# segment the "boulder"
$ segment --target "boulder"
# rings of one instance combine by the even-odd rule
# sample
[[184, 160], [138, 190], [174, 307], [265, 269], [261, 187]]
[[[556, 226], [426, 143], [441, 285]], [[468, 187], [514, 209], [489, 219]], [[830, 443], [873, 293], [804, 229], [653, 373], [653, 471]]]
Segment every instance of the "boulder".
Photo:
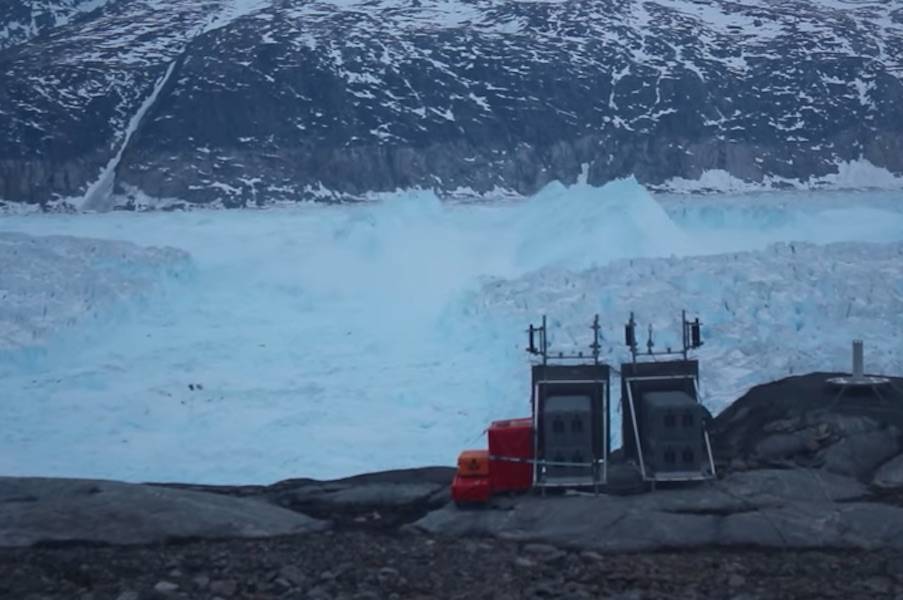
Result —
[[903, 488], [903, 453], [883, 464], [877, 471], [872, 481], [873, 485], [885, 489]]
[[853, 434], [840, 440], [836, 443], [823, 450], [820, 456], [824, 461], [824, 468], [829, 471], [866, 480], [870, 479], [877, 467], [895, 455], [900, 451], [899, 434], [894, 428], [887, 428]]
[[270, 502], [289, 509], [312, 515], [323, 515], [330, 520], [377, 523], [382, 527], [391, 527], [445, 504], [450, 498], [449, 489], [455, 470], [447, 467], [424, 467], [426, 468], [388, 471], [357, 476], [333, 481], [291, 480], [277, 483], [259, 492], [260, 496]]

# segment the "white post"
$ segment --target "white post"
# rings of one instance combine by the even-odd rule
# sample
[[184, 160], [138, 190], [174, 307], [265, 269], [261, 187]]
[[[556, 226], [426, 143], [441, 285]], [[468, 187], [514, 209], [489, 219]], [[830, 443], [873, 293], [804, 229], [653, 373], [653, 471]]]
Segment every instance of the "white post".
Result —
[[852, 376], [854, 380], [858, 380], [864, 377], [863, 340], [853, 340], [852, 345], [852, 354], [853, 369]]

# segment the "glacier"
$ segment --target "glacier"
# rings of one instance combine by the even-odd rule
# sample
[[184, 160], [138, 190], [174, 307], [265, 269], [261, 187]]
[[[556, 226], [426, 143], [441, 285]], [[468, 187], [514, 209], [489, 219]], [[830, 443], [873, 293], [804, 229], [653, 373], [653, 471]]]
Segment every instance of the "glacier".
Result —
[[452, 463], [459, 449], [482, 446], [485, 426], [493, 419], [529, 415], [529, 356], [524, 352], [526, 324], [549, 314], [553, 345], [565, 350], [588, 343], [593, 313], [601, 314], [604, 359], [616, 365], [628, 356], [621, 339], [622, 324], [633, 310], [642, 326], [654, 324], [658, 348], [677, 344], [680, 309], [702, 318], [706, 343], [700, 351], [703, 401], [716, 413], [753, 384], [809, 370], [847, 370], [851, 338], [865, 338], [867, 369], [876, 372], [903, 372], [903, 199], [899, 191], [793, 192], [652, 195], [630, 178], [598, 187], [552, 183], [532, 197], [482, 202], [443, 202], [431, 191], [402, 191], [355, 205], [306, 204], [237, 211], [6, 215], [0, 219], [0, 434], [0, 472], [9, 475], [62, 476], [209, 483], [266, 483], [297, 476], [327, 478], [381, 469]]

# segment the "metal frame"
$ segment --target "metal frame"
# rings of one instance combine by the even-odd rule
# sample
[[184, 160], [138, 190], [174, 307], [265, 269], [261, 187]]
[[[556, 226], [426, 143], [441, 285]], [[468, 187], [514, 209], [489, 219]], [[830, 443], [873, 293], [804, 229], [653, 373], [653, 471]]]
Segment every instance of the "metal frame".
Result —
[[[529, 346], [525, 349], [528, 353], [541, 356], [543, 365], [548, 365], [549, 360], [584, 360], [589, 358], [593, 359], [593, 365], [601, 365], [599, 358], [601, 346], [599, 342], [599, 336], [601, 328], [598, 314], [595, 314], [591, 328], [594, 333], [593, 343], [589, 347], [592, 354], [586, 355], [582, 352], [566, 355], [562, 352], [550, 355], [548, 348], [547, 331], [547, 319], [546, 314], [542, 316], [542, 326], [536, 327], [530, 324], [528, 329], [529, 339]], [[534, 334], [539, 333], [539, 349], [535, 345]]]
[[848, 376], [840, 376], [827, 379], [828, 383], [840, 389], [829, 406], [832, 410], [839, 403], [845, 392], [849, 389], [860, 389], [869, 388], [880, 401], [887, 403], [879, 388], [892, 383], [889, 378], [880, 376], [866, 375], [864, 371], [863, 340], [852, 340], [852, 373]]
[[703, 345], [701, 337], [701, 323], [697, 317], [694, 321], [687, 320], [687, 311], [683, 310], [681, 314], [682, 336], [682, 350], [672, 350], [671, 346], [662, 351], [654, 351], [655, 344], [653, 340], [653, 328], [651, 323], [648, 327], [647, 350], [644, 354], [639, 351], [636, 339], [636, 323], [633, 312], [630, 313], [629, 321], [625, 324], [625, 342], [630, 350], [632, 362], [637, 363], [637, 357], [673, 356], [678, 355], [682, 356], [684, 360], [688, 360], [689, 351], [697, 349]]
[[624, 378], [631, 414], [632, 424], [639, 463], [640, 472], [643, 480], [651, 483], [662, 482], [687, 481], [701, 481], [715, 479], [717, 475], [712, 448], [707, 428], [703, 424], [703, 435], [709, 462], [709, 473], [692, 471], [682, 472], [670, 472], [666, 474], [654, 474], [650, 476], [646, 471], [643, 448], [639, 430], [631, 384], [632, 381], [669, 380], [691, 380], [693, 386], [694, 400], [699, 404], [697, 376], [690, 374], [682, 375], [642, 376]]
[[[543, 488], [582, 487], [588, 485], [586, 481], [559, 481], [555, 482], [543, 481], [540, 477], [541, 467], [556, 466], [587, 467], [591, 469], [590, 483], [598, 494], [599, 485], [607, 485], [610, 442], [609, 424], [610, 412], [610, 382], [603, 381], [598, 379], [584, 379], [582, 380], [538, 380], [533, 387], [533, 407], [532, 405], [534, 459], [531, 461], [533, 465], [533, 488]], [[603, 400], [603, 428], [602, 432], [603, 450], [603, 457], [587, 463], [577, 463], [550, 461], [538, 458], [539, 454], [539, 395], [540, 385], [549, 384], [591, 384], [595, 386], [600, 384], [604, 387]], [[601, 465], [601, 479], [598, 469]]]
[[[533, 441], [534, 457], [532, 461], [533, 469], [533, 488], [546, 488], [583, 487], [591, 484], [598, 494], [599, 485], [607, 484], [610, 447], [610, 379], [606, 381], [594, 379], [552, 380], [542, 379], [534, 382], [532, 398]], [[603, 398], [602, 439], [603, 443], [602, 458], [586, 463], [577, 463], [550, 461], [539, 458], [539, 407], [540, 387], [544, 384], [589, 384], [595, 386], [604, 385]], [[596, 366], [605, 365], [600, 360], [600, 330], [599, 315], [595, 314], [590, 328], [593, 332], [593, 340], [589, 347], [591, 353], [578, 352], [577, 354], [549, 353], [546, 315], [542, 316], [541, 326], [537, 327], [530, 324], [528, 331], [529, 341], [527, 352], [541, 357], [541, 365], [548, 366], [550, 361], [563, 361], [572, 360], [585, 361], [592, 360], [591, 365]], [[541, 475], [543, 467], [558, 466], [587, 467], [592, 471], [588, 481], [579, 480], [561, 481], [542, 481]], [[539, 347], [536, 346], [535, 333], [539, 336]], [[601, 479], [599, 473], [601, 466]]]

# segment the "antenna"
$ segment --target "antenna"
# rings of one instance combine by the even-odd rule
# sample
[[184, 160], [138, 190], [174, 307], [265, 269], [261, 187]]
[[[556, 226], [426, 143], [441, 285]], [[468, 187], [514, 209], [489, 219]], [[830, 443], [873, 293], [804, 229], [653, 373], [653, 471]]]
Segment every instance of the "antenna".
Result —
[[[672, 350], [671, 346], [667, 346], [665, 351], [655, 351], [654, 332], [653, 325], [649, 324], [646, 345], [647, 352], [643, 356], [657, 356], [681, 354], [686, 361], [690, 350], [697, 349], [703, 345], [701, 334], [701, 323], [698, 317], [691, 321], [687, 320], [686, 310], [683, 310], [681, 315], [682, 335], [682, 344], [680, 350]], [[634, 363], [639, 353], [637, 348], [636, 329], [636, 320], [632, 311], [629, 320], [625, 326], [625, 344], [629, 347]]]
[[[563, 352], [549, 353], [547, 331], [547, 317], [543, 314], [542, 323], [539, 327], [530, 324], [528, 330], [528, 344], [526, 351], [531, 354], [541, 356], [544, 366], [550, 360], [558, 359], [562, 360], [587, 358], [584, 351], [579, 351], [575, 354], [567, 354]], [[590, 328], [593, 330], [593, 342], [589, 345], [594, 364], [599, 364], [600, 348], [601, 350], [600, 337], [601, 327], [597, 313]]]
[[635, 362], [637, 353], [636, 332], [636, 324], [633, 311], [631, 312], [629, 321], [625, 326], [625, 343], [630, 349], [633, 361]]
[[546, 314], [542, 316], [541, 337], [541, 345], [543, 360], [543, 364], [546, 364], [548, 357], [547, 325]]
[[686, 313], [686, 309], [682, 313], [683, 345], [683, 352], [685, 360], [690, 349], [697, 349], [703, 345], [701, 337], [701, 324], [698, 317], [692, 322], [687, 320]]
[[[597, 313], [594, 317], [593, 323], [591, 327], [594, 335], [593, 342], [590, 346], [592, 353], [594, 364], [599, 364], [600, 346], [599, 339], [601, 327], [599, 321], [599, 316]], [[580, 355], [582, 358], [582, 351]]]
[[691, 322], [691, 347], [695, 349], [700, 347], [704, 344], [701, 339], [701, 325], [698, 316], [692, 324]]
[[[530, 354], [542, 356], [543, 364], [546, 364], [548, 360], [548, 352], [546, 332], [546, 316], [542, 315], [542, 324], [538, 327], [530, 324], [528, 330], [528, 346], [525, 350]], [[537, 335], [538, 337], [538, 348], [537, 345]]]

